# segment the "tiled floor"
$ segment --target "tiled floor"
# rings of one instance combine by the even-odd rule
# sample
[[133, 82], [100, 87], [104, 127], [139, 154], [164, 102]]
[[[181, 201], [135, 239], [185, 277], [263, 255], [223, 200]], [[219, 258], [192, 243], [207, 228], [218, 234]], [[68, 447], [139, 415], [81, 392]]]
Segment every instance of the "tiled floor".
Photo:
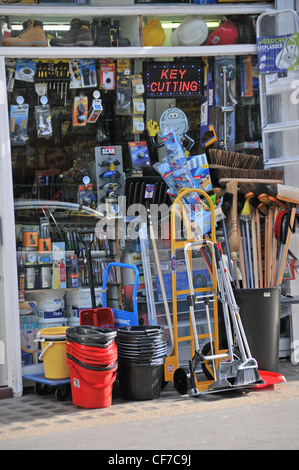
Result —
[[0, 400], [0, 441], [2, 440], [26, 436], [32, 436], [90, 427], [107, 423], [116, 423], [141, 420], [154, 417], [162, 417], [197, 412], [203, 410], [253, 404], [261, 404], [271, 401], [289, 400], [295, 398], [299, 398], [299, 366], [292, 364], [288, 361], [280, 361], [280, 368], [279, 372], [286, 376], [287, 382], [275, 386], [274, 390], [270, 389], [257, 390], [249, 393], [239, 390], [232, 393], [210, 395], [203, 398], [191, 398], [187, 395], [181, 395], [173, 388], [173, 384], [169, 383], [161, 391], [159, 399], [140, 401], [127, 401], [122, 399], [120, 392], [118, 381], [115, 382], [112, 405], [106, 408], [98, 409], [85, 409], [75, 406], [71, 400], [63, 402], [58, 401], [53, 393], [45, 396], [37, 396], [31, 388], [26, 388], [22, 397]]

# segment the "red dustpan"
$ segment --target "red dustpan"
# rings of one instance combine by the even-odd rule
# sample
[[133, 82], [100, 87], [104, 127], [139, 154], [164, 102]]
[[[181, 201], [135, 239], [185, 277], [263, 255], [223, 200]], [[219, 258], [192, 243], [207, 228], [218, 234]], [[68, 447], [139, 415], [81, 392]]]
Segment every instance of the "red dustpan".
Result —
[[259, 373], [261, 378], [265, 383], [263, 384], [259, 384], [252, 387], [253, 388], [257, 389], [258, 388], [264, 388], [273, 385], [281, 383], [286, 381], [285, 377], [281, 374], [275, 372], [269, 371], [260, 371], [259, 369]]

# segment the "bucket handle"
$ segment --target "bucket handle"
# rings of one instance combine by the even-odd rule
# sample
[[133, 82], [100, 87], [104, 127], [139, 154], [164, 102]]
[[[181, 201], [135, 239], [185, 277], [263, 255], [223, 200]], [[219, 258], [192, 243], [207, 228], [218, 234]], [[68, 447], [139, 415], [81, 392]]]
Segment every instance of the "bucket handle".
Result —
[[49, 342], [49, 343], [46, 347], [41, 353], [39, 356], [38, 360], [39, 360], [41, 361], [44, 354], [47, 350], [47, 349], [53, 345], [54, 344], [53, 342]]

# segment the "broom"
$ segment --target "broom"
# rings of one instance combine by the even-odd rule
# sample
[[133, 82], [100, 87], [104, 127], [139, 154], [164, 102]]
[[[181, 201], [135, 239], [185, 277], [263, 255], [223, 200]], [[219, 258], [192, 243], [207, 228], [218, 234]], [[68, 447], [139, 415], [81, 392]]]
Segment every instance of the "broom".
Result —
[[259, 280], [259, 287], [262, 288], [263, 286], [263, 276], [262, 261], [262, 257], [261, 238], [261, 233], [260, 218], [260, 214], [258, 210], [257, 209], [255, 210], [256, 214], [256, 220], [257, 238], [257, 242], [258, 262], [258, 268], [259, 276], [258, 274]]
[[283, 210], [278, 213], [274, 222], [274, 229], [273, 233], [275, 239], [280, 241], [280, 245], [278, 257], [278, 261], [276, 261], [275, 269], [273, 273], [272, 282], [272, 286], [275, 286], [277, 281], [278, 271], [280, 266], [283, 253], [283, 248], [285, 244], [287, 233], [287, 232], [284, 228], [286, 224], [284, 222], [284, 218], [288, 216], [289, 212], [290, 211], [284, 210]]
[[256, 218], [256, 214], [255, 210], [252, 206], [251, 209], [251, 223], [252, 243], [253, 259], [254, 279], [254, 287], [258, 289], [259, 283], [259, 275], [258, 264], [257, 243], [257, 233]]
[[[252, 262], [251, 251], [251, 243], [249, 227], [249, 222], [251, 219], [251, 211], [250, 204], [248, 200], [246, 200], [243, 208], [240, 215], [240, 219], [245, 225], [242, 226], [242, 236], [244, 244], [243, 247], [245, 258], [245, 268], [247, 266], [247, 281], [249, 289], [254, 287], [253, 276]], [[245, 243], [245, 242], [247, 242], [247, 247]], [[246, 257], [246, 252], [247, 254], [247, 260]], [[244, 234], [246, 230], [246, 235]]]
[[252, 169], [256, 168], [257, 164], [259, 163], [260, 157], [255, 155], [246, 154], [237, 152], [230, 151], [217, 149], [209, 149], [208, 154], [209, 164], [210, 168], [235, 168]]
[[246, 199], [248, 200], [252, 207], [252, 224], [253, 258], [254, 262], [255, 282], [255, 287], [263, 288], [263, 274], [262, 255], [261, 242], [260, 219], [260, 213], [265, 216], [267, 215], [269, 210], [267, 205], [260, 201], [255, 193], [255, 183], [244, 183], [240, 185], [240, 191], [244, 194]]
[[241, 184], [239, 189], [241, 193], [243, 193], [246, 199], [248, 199], [250, 203], [254, 208], [259, 210], [263, 215], [267, 215], [268, 213], [268, 206], [263, 202], [259, 200], [255, 191], [255, 184], [253, 183], [244, 183], [242, 184]]
[[261, 182], [271, 184], [279, 184], [283, 183], [283, 171], [277, 170], [252, 169], [234, 168], [224, 168], [222, 169], [215, 169], [215, 172], [220, 184], [235, 180], [241, 183], [251, 182], [252, 183], [259, 183]]
[[275, 270], [275, 265], [277, 254], [277, 239], [274, 234], [275, 224], [276, 219], [279, 212], [279, 208], [277, 207], [274, 208], [273, 227], [273, 234], [272, 253], [271, 266], [271, 270], [270, 287], [274, 287], [275, 286], [274, 282]]
[[236, 279], [238, 278], [237, 267], [237, 255], [239, 244], [238, 240], [237, 227], [237, 182], [229, 182], [226, 186], [226, 193], [234, 195], [228, 199], [231, 200], [231, 207], [227, 210], [226, 215], [225, 223], [229, 249], [234, 271], [235, 275], [234, 278]]
[[295, 220], [297, 208], [299, 205], [299, 189], [294, 187], [278, 184], [278, 190], [277, 199], [284, 202], [288, 203], [292, 206], [290, 218], [289, 226], [287, 234], [286, 241], [283, 253], [281, 265], [278, 274], [277, 285], [280, 286], [282, 282], [286, 261], [290, 243], [291, 235], [294, 229]]

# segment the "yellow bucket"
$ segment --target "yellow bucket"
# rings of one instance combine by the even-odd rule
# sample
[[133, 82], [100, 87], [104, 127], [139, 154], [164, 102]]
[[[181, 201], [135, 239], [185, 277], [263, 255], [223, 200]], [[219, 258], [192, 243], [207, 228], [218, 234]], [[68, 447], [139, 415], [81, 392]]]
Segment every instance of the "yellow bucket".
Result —
[[67, 364], [66, 343], [66, 329], [69, 327], [54, 327], [50, 328], [46, 328], [39, 331], [38, 338], [41, 343], [41, 347], [42, 351], [38, 359], [43, 361], [44, 372], [45, 378], [56, 380], [70, 378], [70, 372]]

